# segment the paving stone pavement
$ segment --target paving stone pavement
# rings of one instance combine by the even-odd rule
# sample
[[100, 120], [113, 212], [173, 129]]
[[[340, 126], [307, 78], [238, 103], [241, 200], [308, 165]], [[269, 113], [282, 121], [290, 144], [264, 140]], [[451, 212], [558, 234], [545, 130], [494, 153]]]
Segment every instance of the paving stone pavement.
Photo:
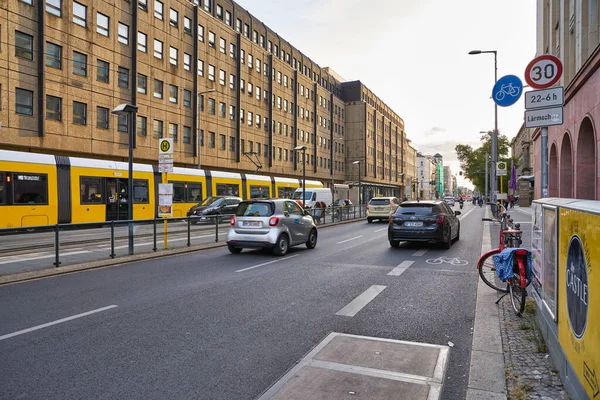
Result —
[[517, 317], [512, 308], [509, 296], [505, 296], [499, 303], [499, 315], [501, 326], [502, 342], [504, 353], [508, 395], [508, 399], [538, 399], [545, 400], [566, 399], [570, 398], [564, 388], [558, 372], [555, 368], [549, 355], [542, 335], [536, 326], [535, 303], [532, 299], [528, 299], [526, 311], [521, 318]]

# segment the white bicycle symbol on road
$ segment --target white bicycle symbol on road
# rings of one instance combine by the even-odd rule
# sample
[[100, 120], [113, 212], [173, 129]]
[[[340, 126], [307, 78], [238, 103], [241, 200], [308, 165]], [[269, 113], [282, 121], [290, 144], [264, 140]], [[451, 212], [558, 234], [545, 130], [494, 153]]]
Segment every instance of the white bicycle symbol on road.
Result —
[[437, 257], [439, 258], [432, 259], [428, 259], [427, 258], [426, 263], [433, 265], [448, 264], [455, 266], [464, 266], [468, 264], [468, 261], [464, 260], [461, 260], [457, 258], [443, 257]]
[[514, 97], [518, 97], [520, 92], [520, 88], [518, 86], [514, 87], [512, 83], [509, 83], [509, 84], [501, 86], [501, 90], [496, 93], [495, 97], [497, 101], [502, 101], [505, 97], [507, 95]]

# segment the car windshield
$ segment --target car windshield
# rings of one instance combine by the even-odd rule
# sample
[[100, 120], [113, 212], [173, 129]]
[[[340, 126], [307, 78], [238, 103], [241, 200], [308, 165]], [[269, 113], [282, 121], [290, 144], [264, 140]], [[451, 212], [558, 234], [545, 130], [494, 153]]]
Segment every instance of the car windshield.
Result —
[[238, 206], [236, 210], [236, 216], [268, 217], [274, 214], [274, 208], [273, 203], [267, 202], [241, 202]]
[[207, 206], [211, 205], [215, 206], [219, 205], [223, 198], [219, 197], [212, 196], [205, 199], [197, 205], [200, 206]]
[[370, 201], [370, 205], [389, 205], [391, 201], [392, 200], [386, 199], [373, 199]]
[[429, 215], [433, 213], [434, 205], [414, 204], [405, 204], [397, 208], [396, 215]]
[[[296, 200], [301, 200], [302, 198], [302, 191], [296, 191], [293, 196], [293, 199]], [[305, 191], [305, 200], [310, 200], [312, 197], [312, 191]]]

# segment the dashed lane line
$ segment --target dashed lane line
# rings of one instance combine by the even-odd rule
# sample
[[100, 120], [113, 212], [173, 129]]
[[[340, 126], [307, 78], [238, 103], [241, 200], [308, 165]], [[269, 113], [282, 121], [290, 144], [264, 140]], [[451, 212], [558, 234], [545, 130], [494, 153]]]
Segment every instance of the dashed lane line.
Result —
[[347, 305], [335, 314], [341, 316], [353, 317], [369, 303], [379, 295], [386, 287], [381, 285], [373, 285], [366, 290]]
[[401, 263], [395, 268], [386, 275], [395, 276], [399, 276], [415, 262], [406, 260]]
[[238, 270], [234, 271], [238, 273], [240, 272], [244, 272], [250, 270], [267, 265], [275, 263], [293, 258], [298, 256], [301, 254], [298, 254], [294, 255], [278, 259], [263, 263], [259, 264], [249, 267]]
[[428, 249], [423, 249], [416, 251], [413, 255], [414, 257], [418, 257], [422, 256], [427, 253]]
[[358, 236], [348, 239], [335, 243], [337, 244], [341, 244], [354, 240], [358, 239], [362, 237], [363, 237], [363, 235], [359, 235], [361, 236]]

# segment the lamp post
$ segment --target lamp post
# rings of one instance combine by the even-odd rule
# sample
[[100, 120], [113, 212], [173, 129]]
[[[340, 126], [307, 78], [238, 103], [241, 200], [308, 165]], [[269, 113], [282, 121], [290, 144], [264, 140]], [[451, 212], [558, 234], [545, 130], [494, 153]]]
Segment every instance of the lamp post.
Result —
[[333, 139], [334, 143], [332, 162], [332, 181], [331, 185], [332, 195], [332, 205], [335, 204], [335, 185], [334, 181], [335, 175], [335, 143], [336, 141], [340, 141], [344, 139], [343, 137], [338, 137]]
[[303, 165], [303, 173], [302, 194], [302, 206], [304, 209], [305, 205], [305, 183], [306, 179], [305, 170], [305, 155], [307, 147], [305, 145], [301, 145], [294, 148], [295, 151], [302, 151], [303, 155], [302, 163]]
[[362, 217], [362, 193], [361, 174], [361, 161], [359, 160], [360, 161], [355, 161], [351, 164], [356, 165], [358, 165], [358, 172], [359, 170], [358, 176], [358, 180], [359, 190], [358, 194], [359, 200], [359, 217], [363, 218]]
[[[494, 130], [492, 134], [491, 153], [491, 161], [492, 165], [491, 176], [491, 194], [492, 200], [496, 201], [495, 200], [497, 189], [497, 180], [495, 166], [496, 166], [498, 151], [497, 147], [498, 133], [498, 106], [494, 101]], [[479, 50], [473, 50], [469, 52], [469, 55], [477, 55], [487, 53], [494, 54], [494, 72], [495, 84], [497, 81], [497, 50], [489, 50], [485, 51]]]
[[112, 114], [119, 115], [127, 115], [128, 121], [128, 138], [129, 136], [128, 145], [128, 197], [127, 201], [128, 205], [128, 217], [129, 221], [128, 226], [128, 251], [129, 255], [134, 255], [133, 224], [133, 201], [134, 197], [133, 180], [133, 145], [134, 133], [132, 128], [133, 126], [133, 119], [138, 109], [137, 106], [130, 104], [121, 104], [112, 110]]
[[197, 144], [198, 150], [197, 148], [198, 159], [197, 168], [201, 170], [201, 143], [200, 139], [201, 125], [201, 108], [200, 97], [205, 94], [209, 93], [216, 92], [216, 89], [209, 89], [209, 90], [201, 92], [198, 93], [198, 103], [197, 118], [198, 122], [197, 139]]

